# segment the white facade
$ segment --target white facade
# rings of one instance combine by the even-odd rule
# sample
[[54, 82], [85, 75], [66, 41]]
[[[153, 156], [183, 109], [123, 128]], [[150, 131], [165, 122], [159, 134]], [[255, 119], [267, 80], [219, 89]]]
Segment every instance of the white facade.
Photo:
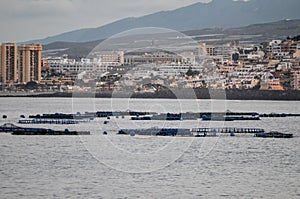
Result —
[[114, 51], [112, 52], [98, 52], [93, 55], [94, 56], [98, 59], [100, 64], [104, 66], [119, 66], [124, 65], [124, 52], [122, 51]]
[[81, 61], [80, 62], [76, 62], [75, 60], [66, 59], [59, 57], [55, 57], [53, 58], [49, 58], [47, 59], [47, 63], [49, 68], [60, 72], [67, 71], [74, 72], [93, 71], [105, 71], [105, 67], [104, 69], [100, 64], [89, 59], [81, 59]]

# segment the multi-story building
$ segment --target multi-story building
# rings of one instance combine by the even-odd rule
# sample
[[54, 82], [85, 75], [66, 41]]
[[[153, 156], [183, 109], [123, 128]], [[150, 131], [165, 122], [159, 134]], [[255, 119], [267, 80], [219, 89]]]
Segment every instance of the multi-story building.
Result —
[[35, 81], [40, 82], [41, 80], [41, 69], [42, 61], [41, 63], [42, 57], [42, 46], [38, 44], [37, 45], [33, 44], [29, 44], [31, 45], [23, 45], [18, 47], [18, 72], [19, 70], [18, 78], [18, 82], [21, 83], [26, 83], [31, 81]]
[[198, 51], [199, 57], [200, 55], [211, 56], [215, 56], [215, 48], [214, 46], [206, 45], [206, 43], [202, 43], [199, 49], [199, 53]]
[[87, 72], [98, 71], [105, 71], [106, 68], [97, 62], [94, 62], [89, 59], [81, 59], [80, 61], [76, 61], [71, 59], [67, 59], [59, 57], [53, 57], [55, 58], [50, 57], [48, 58], [47, 59], [47, 67], [48, 65], [49, 69], [52, 69], [58, 72], [67, 72], [65, 71], [73, 72], [77, 72], [77, 73], [85, 71]]
[[104, 52], [98, 53], [96, 54], [96, 58], [98, 59], [100, 64], [104, 66], [117, 66], [124, 65], [124, 52], [122, 51], [118, 52], [114, 51], [112, 52]]
[[6, 43], [1, 45], [0, 46], [0, 82], [5, 85], [17, 83], [26, 83], [31, 81], [35, 81], [39, 82], [41, 79], [41, 64], [42, 66], [41, 60], [42, 46], [33, 44], [29, 45], [25, 45], [19, 46], [15, 43]]
[[191, 58], [191, 56], [190, 56], [186, 58], [183, 56], [179, 54], [174, 54], [164, 53], [158, 52], [160, 53], [156, 53], [150, 54], [146, 53], [141, 55], [125, 55], [125, 58], [124, 63], [129, 65], [140, 64], [148, 64], [153, 63], [158, 64], [162, 64], [181, 63], [185, 63], [190, 62]]
[[300, 42], [298, 41], [288, 40], [281, 43], [281, 48], [282, 52], [294, 53], [298, 50], [300, 49]]
[[296, 90], [300, 90], [300, 71], [295, 71], [294, 73], [294, 77], [292, 83], [292, 87]]
[[4, 84], [14, 83], [17, 82], [18, 78], [17, 65], [17, 47], [16, 43], [7, 43], [0, 45], [0, 82]]
[[267, 47], [267, 52], [270, 53], [277, 53], [281, 52], [281, 45], [282, 41], [280, 40], [273, 40], [270, 42], [269, 43]]
[[203, 55], [211, 57], [224, 61], [232, 60], [232, 55], [237, 52], [237, 49], [229, 44], [222, 45], [216, 46], [210, 46], [203, 43], [199, 49], [199, 55]]

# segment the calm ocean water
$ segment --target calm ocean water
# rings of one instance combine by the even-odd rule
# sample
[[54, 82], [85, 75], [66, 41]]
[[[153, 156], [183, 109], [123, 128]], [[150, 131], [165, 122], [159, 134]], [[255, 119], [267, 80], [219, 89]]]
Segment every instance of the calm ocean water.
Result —
[[[89, 123], [74, 125], [34, 125], [38, 127], [47, 127], [59, 130], [67, 128], [71, 130], [89, 130], [93, 134], [89, 136], [13, 136], [9, 134], [0, 134], [0, 198], [300, 198], [300, 153], [299, 149], [300, 139], [300, 118], [291, 117], [289, 118], [263, 118], [259, 121], [209, 122], [204, 122], [200, 120], [175, 122], [157, 121], [131, 121], [127, 118], [112, 118], [107, 125], [103, 124], [104, 119], [96, 119]], [[62, 112], [67, 113], [72, 113], [88, 111], [107, 110], [124, 111], [128, 110], [165, 112], [177, 112], [232, 111], [253, 111], [263, 113], [300, 113], [300, 102], [274, 101], [224, 101], [216, 100], [120, 99], [24, 98], [0, 98], [0, 125], [9, 122], [16, 123], [21, 115]], [[250, 135], [239, 135], [232, 137], [224, 135], [212, 138], [198, 138], [176, 137], [118, 136], [114, 134], [121, 128], [171, 127], [182, 128], [205, 127], [256, 127], [283, 132], [294, 133], [295, 139], [265, 139], [255, 138]], [[102, 131], [108, 131], [108, 136], [102, 135]], [[9, 117], [5, 120], [1, 118], [3, 114]]]

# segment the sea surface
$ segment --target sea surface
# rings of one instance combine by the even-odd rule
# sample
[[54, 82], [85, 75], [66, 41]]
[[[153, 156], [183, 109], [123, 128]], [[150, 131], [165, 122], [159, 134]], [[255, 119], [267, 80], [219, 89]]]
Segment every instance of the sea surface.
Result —
[[[272, 118], [263, 118], [257, 121], [209, 122], [200, 120], [180, 121], [131, 121], [128, 117], [120, 118], [111, 117], [108, 124], [104, 124], [105, 118], [97, 118], [91, 122], [74, 125], [18, 125], [29, 127], [44, 127], [60, 130], [88, 130], [92, 134], [88, 136], [16, 136], [0, 133], [0, 198], [107, 198], [273, 198], [300, 198], [300, 117]], [[164, 113], [219, 111], [225, 111], [271, 113], [300, 113], [300, 102], [294, 101], [237, 101], [205, 100], [133, 99], [58, 98], [0, 98], [0, 125], [10, 122], [16, 124], [22, 115], [50, 113], [72, 113], [90, 111], [144, 111]], [[294, 134], [294, 138], [290, 139], [256, 138], [248, 134], [240, 134], [233, 137], [226, 135], [208, 138], [176, 137], [125, 136], [115, 135], [120, 128], [149, 128], [151, 127], [160, 128], [164, 127], [181, 128], [208, 127], [245, 127], [264, 128], [267, 132], [272, 130]], [[103, 131], [108, 131], [108, 136], [102, 135]], [[8, 119], [3, 119], [1, 115], [7, 115]]]

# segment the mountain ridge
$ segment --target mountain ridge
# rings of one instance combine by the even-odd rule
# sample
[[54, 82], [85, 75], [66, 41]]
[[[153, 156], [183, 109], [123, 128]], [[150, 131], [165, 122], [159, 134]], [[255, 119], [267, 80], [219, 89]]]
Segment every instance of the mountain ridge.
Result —
[[176, 9], [167, 11], [162, 11], [139, 17], [129, 17], [98, 27], [75, 30], [57, 35], [38, 40], [29, 41], [29, 43], [38, 43], [47, 44], [57, 41], [80, 42], [86, 42], [108, 38], [118, 33], [135, 28], [148, 27], [159, 27], [171, 29], [179, 31], [184, 31], [211, 28], [233, 28], [258, 23], [263, 23], [277, 21], [287, 19], [300, 19], [300, 13], [298, 9], [300, 6], [300, 0], [285, 0], [284, 2], [281, 0], [256, 0], [244, 1], [222, 0], [214, 0], [208, 3], [197, 3]]
[[[192, 30], [183, 32], [184, 35], [190, 36], [200, 44], [201, 42], [205, 42], [208, 44], [217, 45], [232, 41], [233, 36], [248, 36], [241, 39], [233, 39], [240, 41], [247, 41], [258, 44], [262, 42], [269, 41], [273, 39], [285, 39], [288, 37], [295, 37], [299, 35], [300, 31], [300, 19], [298, 20], [283, 20], [275, 22], [269, 23], [258, 24], [254, 24], [243, 27], [224, 29], [218, 28], [214, 28], [199, 30]], [[43, 46], [45, 56], [47, 51], [51, 52], [56, 51], [56, 55], [60, 56], [63, 54], [69, 54], [70, 58], [76, 58], [86, 57], [90, 51], [91, 52], [94, 47], [101, 43], [102, 40], [94, 40], [96, 41], [82, 42], [54, 42]], [[214, 38], [214, 41], [209, 40]]]

